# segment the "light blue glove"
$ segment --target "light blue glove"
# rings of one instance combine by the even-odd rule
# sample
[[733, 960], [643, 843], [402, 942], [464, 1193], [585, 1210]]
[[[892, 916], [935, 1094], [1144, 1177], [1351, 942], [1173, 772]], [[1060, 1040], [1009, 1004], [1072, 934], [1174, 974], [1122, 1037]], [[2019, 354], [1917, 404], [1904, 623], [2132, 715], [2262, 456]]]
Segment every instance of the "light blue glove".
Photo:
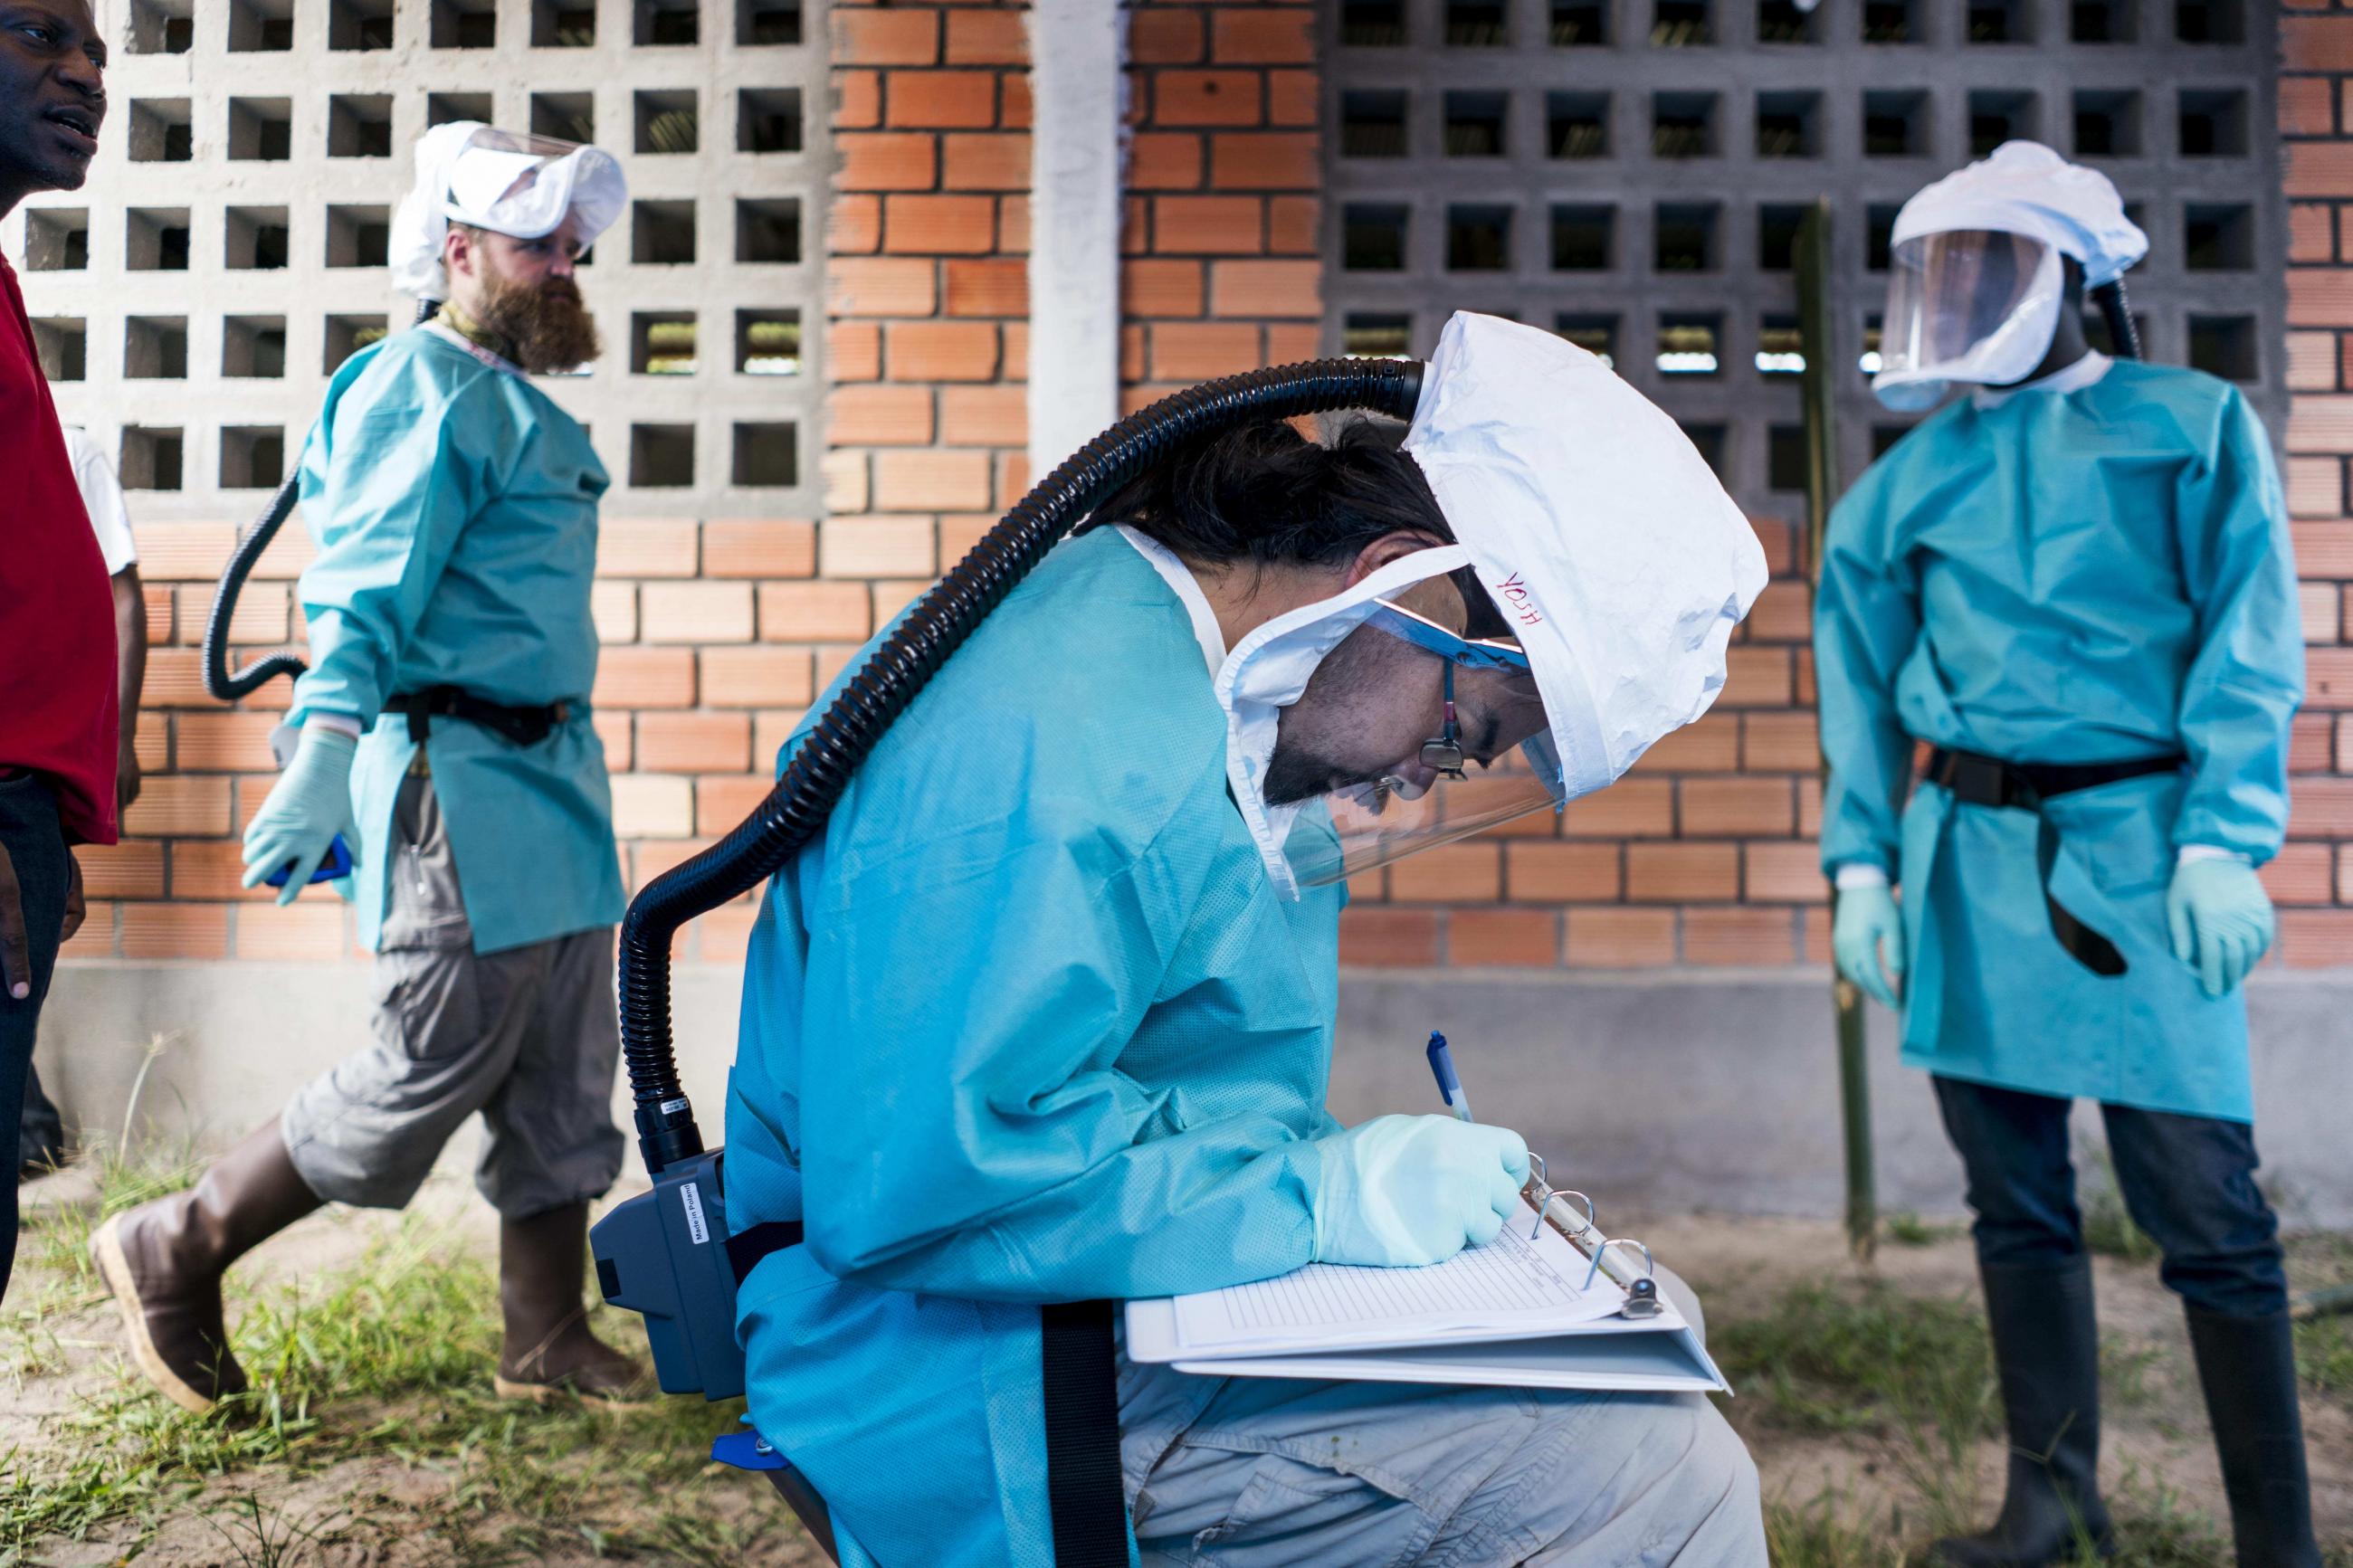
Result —
[[259, 887], [271, 872], [292, 862], [292, 870], [277, 900], [282, 905], [292, 902], [326, 856], [333, 839], [340, 832], [349, 843], [355, 840], [349, 782], [356, 749], [356, 739], [337, 730], [314, 724], [304, 727], [293, 759], [274, 785], [247, 831], [243, 842], [244, 888]]
[[1899, 1006], [1906, 967], [1905, 937], [1898, 905], [1889, 887], [1855, 887], [1838, 891], [1832, 935], [1833, 954], [1838, 973], [1881, 1004], [1893, 1009]]
[[2188, 860], [2178, 865], [2166, 900], [2173, 954], [2196, 971], [2206, 996], [2216, 999], [2231, 992], [2268, 950], [2275, 931], [2274, 908], [2253, 867], [2236, 858], [2210, 858]]
[[1314, 1204], [1315, 1259], [1327, 1263], [1414, 1268], [1441, 1261], [1466, 1247], [1492, 1241], [1514, 1209], [1530, 1169], [1526, 1147], [1520, 1135], [1506, 1129], [1436, 1115], [1388, 1115], [1318, 1141], [1322, 1156]]

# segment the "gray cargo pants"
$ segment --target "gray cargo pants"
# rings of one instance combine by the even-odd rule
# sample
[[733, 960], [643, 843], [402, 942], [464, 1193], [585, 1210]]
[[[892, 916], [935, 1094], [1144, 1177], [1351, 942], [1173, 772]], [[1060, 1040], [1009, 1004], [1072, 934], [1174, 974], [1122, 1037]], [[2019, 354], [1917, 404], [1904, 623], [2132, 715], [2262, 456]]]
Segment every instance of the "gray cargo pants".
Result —
[[[1705, 1396], [1227, 1378], [1195, 1415], [1200, 1379], [1122, 1357], [1118, 1363], [1122, 1462], [1134, 1530], [1145, 1568], [1277, 1568], [1281, 1565], [1345, 1564], [1353, 1568], [1762, 1568], [1767, 1563], [1757, 1476], [1746, 1448]], [[1662, 1269], [1662, 1286], [1703, 1333], [1695, 1297]]]
[[477, 955], [430, 777], [405, 778], [394, 809], [388, 904], [375, 966], [374, 1046], [344, 1059], [298, 1091], [283, 1111], [284, 1138], [297, 1172], [320, 1197], [362, 1207], [405, 1207], [464, 1117], [480, 1110], [486, 1129], [476, 1174], [478, 1190], [505, 1218], [522, 1219], [602, 1195], [618, 1173], [627, 1145], [610, 1113], [618, 1048], [611, 928], [597, 928], [496, 953]]

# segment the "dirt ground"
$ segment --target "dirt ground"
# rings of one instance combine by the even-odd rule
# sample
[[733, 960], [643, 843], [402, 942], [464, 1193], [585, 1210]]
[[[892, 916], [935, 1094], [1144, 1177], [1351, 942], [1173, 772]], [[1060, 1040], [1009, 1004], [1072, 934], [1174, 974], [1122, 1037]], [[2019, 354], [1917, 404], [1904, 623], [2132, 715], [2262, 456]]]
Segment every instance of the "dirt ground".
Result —
[[[34, 1184], [16, 1283], [0, 1315], [0, 1565], [328, 1563], [339, 1568], [515, 1562], [574, 1564], [610, 1560], [792, 1568], [824, 1561], [761, 1481], [702, 1462], [702, 1451], [734, 1413], [681, 1401], [628, 1419], [576, 1410], [543, 1415], [489, 1401], [488, 1357], [434, 1360], [413, 1393], [391, 1372], [385, 1385], [343, 1400], [314, 1380], [300, 1399], [234, 1426], [185, 1417], [131, 1381], [117, 1320], [73, 1257], [101, 1199], [98, 1179], [79, 1169]], [[2111, 1485], [2211, 1531], [2224, 1507], [2179, 1311], [2149, 1262], [2101, 1258], [2097, 1280], [2110, 1386], [2104, 1470]], [[491, 1222], [463, 1182], [437, 1175], [409, 1218], [331, 1210], [271, 1242], [241, 1271], [240, 1301], [292, 1300], [354, 1271], [388, 1270], [383, 1291], [458, 1267], [457, 1317], [418, 1319], [417, 1335], [494, 1335], [488, 1289]], [[1827, 1433], [1804, 1429], [1761, 1393], [1726, 1406], [1757, 1454], [1770, 1505], [1791, 1517], [1814, 1510], [1862, 1542], [1923, 1536], [1919, 1437], [1884, 1421]], [[1702, 1290], [1715, 1339], [1810, 1284], [1868, 1289], [1831, 1224], [1684, 1215], [1641, 1218], [1638, 1232]], [[2341, 1385], [2305, 1396], [2317, 1519], [2334, 1560], [2353, 1561], [2353, 1401]], [[1974, 1304], [1974, 1269], [1959, 1228], [1940, 1226], [1883, 1246], [1870, 1273], [1906, 1301]], [[2299, 1286], [2353, 1279], [2353, 1245], [2325, 1237], [2296, 1244]], [[296, 1320], [289, 1373], [356, 1365]], [[1987, 1512], [2000, 1497], [2000, 1446], [1982, 1436], [1968, 1445]], [[1785, 1547], [1777, 1561], [1792, 1563], [1896, 1561], [1895, 1557], [1803, 1556]], [[636, 1342], [633, 1320], [605, 1310], [599, 1331]], [[385, 1258], [392, 1238], [422, 1237], [422, 1250]]]

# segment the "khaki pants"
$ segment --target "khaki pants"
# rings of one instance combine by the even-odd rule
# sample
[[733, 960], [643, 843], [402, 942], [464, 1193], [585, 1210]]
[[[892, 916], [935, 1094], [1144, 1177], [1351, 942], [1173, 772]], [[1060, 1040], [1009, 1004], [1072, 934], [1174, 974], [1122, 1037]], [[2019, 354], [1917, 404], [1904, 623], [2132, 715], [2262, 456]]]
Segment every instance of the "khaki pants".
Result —
[[394, 812], [388, 905], [375, 969], [374, 1046], [342, 1061], [297, 1092], [283, 1112], [290, 1157], [305, 1181], [321, 1197], [358, 1206], [399, 1208], [414, 1195], [449, 1137], [468, 1114], [480, 1111], [487, 1128], [475, 1180], [484, 1197], [507, 1218], [523, 1218], [602, 1195], [618, 1173], [627, 1145], [610, 1113], [618, 1048], [611, 928], [597, 928], [503, 952], [477, 954], [429, 776], [411, 776], [404, 781]]

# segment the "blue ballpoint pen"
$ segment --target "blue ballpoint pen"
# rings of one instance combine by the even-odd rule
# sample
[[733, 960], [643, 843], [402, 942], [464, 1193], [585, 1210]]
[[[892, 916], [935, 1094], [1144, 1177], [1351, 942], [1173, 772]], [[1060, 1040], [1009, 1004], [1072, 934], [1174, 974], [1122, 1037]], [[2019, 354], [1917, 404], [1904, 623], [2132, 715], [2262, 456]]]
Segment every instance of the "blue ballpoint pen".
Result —
[[1443, 1100], [1458, 1120], [1468, 1122], [1473, 1120], [1453, 1063], [1448, 1044], [1442, 1033], [1432, 1030], [1427, 1049], [1428, 1059]]

